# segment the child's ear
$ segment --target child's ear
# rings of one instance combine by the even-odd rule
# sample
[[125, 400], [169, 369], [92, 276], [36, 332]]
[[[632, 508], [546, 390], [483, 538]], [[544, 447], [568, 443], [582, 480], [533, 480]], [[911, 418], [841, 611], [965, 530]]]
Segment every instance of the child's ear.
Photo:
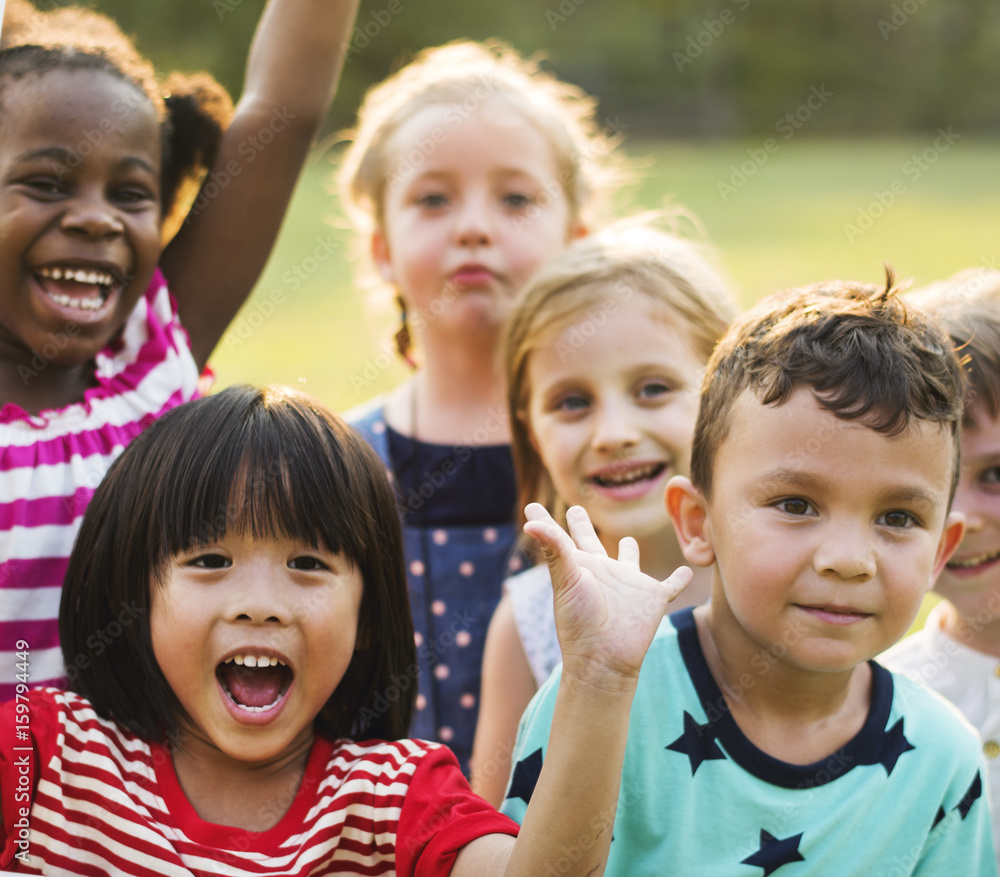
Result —
[[666, 507], [675, 529], [680, 546], [686, 560], [693, 565], [706, 567], [714, 563], [715, 557], [707, 511], [707, 503], [701, 492], [685, 476], [674, 476], [669, 481], [666, 488], [665, 499]]
[[388, 242], [382, 230], [375, 230], [371, 236], [370, 247], [372, 260], [384, 282], [393, 283], [394, 279]]
[[934, 584], [942, 571], [947, 561], [959, 545], [964, 534], [965, 520], [961, 513], [952, 511], [948, 517], [938, 545], [933, 572], [932, 580], [930, 586]]

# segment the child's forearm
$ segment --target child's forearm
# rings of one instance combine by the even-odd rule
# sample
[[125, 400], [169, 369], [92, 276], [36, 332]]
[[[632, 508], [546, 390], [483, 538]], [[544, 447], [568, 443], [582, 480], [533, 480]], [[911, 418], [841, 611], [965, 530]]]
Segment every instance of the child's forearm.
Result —
[[453, 877], [509, 877], [553, 873], [569, 875], [599, 875], [604, 872], [609, 852], [619, 793], [629, 719], [636, 681], [602, 674], [601, 678], [563, 673], [556, 701], [545, 760], [518, 836], [514, 841], [503, 835], [489, 835], [467, 845], [452, 871]]
[[564, 671], [554, 709], [550, 738], [554, 743], [547, 748], [543, 769], [531, 798], [505, 874], [545, 874], [553, 866], [562, 875], [565, 863], [572, 862], [572, 869], [565, 873], [587, 875], [603, 873], [608, 857], [619, 794], [630, 712], [637, 680], [606, 676], [599, 678], [578, 678]]
[[327, 112], [344, 60], [350, 30], [356, 14], [358, 0], [270, 0], [262, 15], [248, 57], [246, 79], [240, 105], [259, 102], [270, 108], [277, 106], [288, 109], [302, 125], [318, 126]]

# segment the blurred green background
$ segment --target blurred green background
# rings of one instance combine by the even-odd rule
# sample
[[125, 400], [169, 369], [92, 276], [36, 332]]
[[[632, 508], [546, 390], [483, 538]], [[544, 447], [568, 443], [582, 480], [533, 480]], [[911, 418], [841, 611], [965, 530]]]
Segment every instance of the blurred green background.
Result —
[[[394, 385], [406, 372], [390, 353], [395, 313], [374, 303], [356, 278], [364, 266], [330, 189], [340, 149], [336, 133], [351, 124], [363, 91], [427, 46], [458, 38], [502, 38], [525, 54], [542, 53], [547, 68], [599, 98], [598, 118], [603, 129], [623, 133], [625, 150], [640, 180], [624, 202], [633, 210], [677, 201], [698, 215], [747, 304], [769, 290], [837, 276], [878, 281], [884, 260], [920, 285], [970, 266], [999, 264], [1000, 180], [1000, 5], [994, 1], [842, 0], [821, 6], [792, 0], [705, 2], [689, 0], [517, 0], [468, 3], [457, 0], [363, 0], [338, 94], [315, 155], [307, 167], [266, 275], [212, 358], [220, 387], [237, 381], [296, 383], [341, 412]], [[238, 97], [246, 51], [264, 0], [99, 0], [95, 5], [133, 34], [161, 71], [208, 68]], [[65, 0], [37, 0], [40, 6], [58, 6]]]

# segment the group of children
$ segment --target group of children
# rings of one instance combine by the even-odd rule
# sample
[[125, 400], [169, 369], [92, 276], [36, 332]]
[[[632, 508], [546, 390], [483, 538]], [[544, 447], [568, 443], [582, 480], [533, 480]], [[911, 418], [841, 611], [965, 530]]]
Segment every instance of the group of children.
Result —
[[[988, 802], [1000, 775], [984, 762], [1000, 753], [989, 688], [1000, 683], [1000, 507], [1000, 275], [977, 270], [907, 297], [894, 287], [835, 282], [768, 297], [743, 316], [709, 248], [675, 231], [681, 217], [656, 215], [601, 225], [600, 205], [615, 173], [589, 97], [499, 45], [454, 44], [427, 52], [368, 93], [341, 168], [342, 197], [401, 311], [398, 351], [419, 369], [399, 389], [342, 419], [295, 391], [238, 387], [203, 396], [206, 361], [263, 268], [301, 165], [332, 95], [355, 9], [353, 0], [270, 0], [257, 30], [238, 106], [207, 78], [162, 82], [109, 20], [70, 8], [41, 14], [24, 0], [8, 0], [0, 44], [0, 654], [0, 868], [48, 874], [833, 874], [996, 875]], [[898, 643], [934, 584], [942, 598], [924, 630]], [[241, 144], [268, 125], [275, 136], [250, 159]], [[940, 689], [986, 737], [984, 746], [965, 718], [926, 687]]]

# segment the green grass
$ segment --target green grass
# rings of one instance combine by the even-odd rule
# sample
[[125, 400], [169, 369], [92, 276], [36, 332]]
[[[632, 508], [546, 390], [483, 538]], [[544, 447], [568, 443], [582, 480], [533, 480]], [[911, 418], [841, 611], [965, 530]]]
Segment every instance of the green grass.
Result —
[[[890, 261], [897, 271], [920, 285], [987, 262], [1000, 266], [1000, 248], [995, 235], [1000, 204], [1000, 143], [958, 139], [922, 170], [908, 161], [934, 147], [934, 136], [903, 141], [776, 140], [777, 150], [768, 155], [762, 140], [744, 142], [631, 144], [628, 154], [637, 160], [649, 156], [644, 182], [631, 199], [634, 209], [657, 207], [672, 198], [698, 215], [711, 241], [719, 248], [745, 305], [772, 290], [839, 276], [878, 282], [883, 261]], [[392, 358], [389, 340], [396, 320], [392, 308], [374, 308], [353, 277], [363, 261], [349, 259], [351, 235], [331, 222], [338, 208], [329, 183], [334, 166], [316, 157], [305, 171], [275, 252], [257, 289], [212, 358], [219, 388], [238, 382], [296, 384], [340, 412], [394, 386], [407, 372]], [[880, 213], [876, 193], [891, 192], [895, 182], [898, 195], [864, 232], [851, 240], [844, 226], [858, 224], [860, 212]], [[720, 183], [732, 185], [733, 168], [767, 154], [741, 187], [720, 193]], [[322, 261], [314, 260], [313, 253], [325, 241], [338, 247]]]

